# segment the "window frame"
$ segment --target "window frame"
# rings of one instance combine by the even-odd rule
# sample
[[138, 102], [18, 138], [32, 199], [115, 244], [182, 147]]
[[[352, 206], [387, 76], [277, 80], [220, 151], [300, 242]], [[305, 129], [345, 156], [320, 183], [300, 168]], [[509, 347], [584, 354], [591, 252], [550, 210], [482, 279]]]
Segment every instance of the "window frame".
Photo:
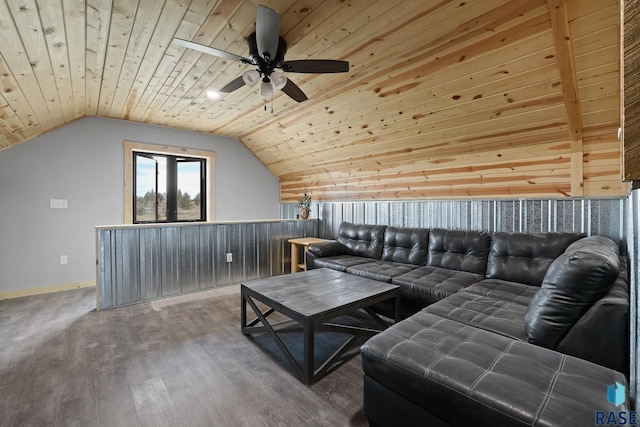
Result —
[[[129, 141], [124, 141], [124, 224], [134, 224], [134, 214], [133, 210], [134, 206], [133, 199], [135, 192], [134, 184], [135, 182], [133, 162], [134, 152], [182, 157], [198, 158], [206, 161], [205, 193], [204, 197], [205, 209], [204, 221], [210, 222], [215, 220], [215, 152], [211, 151], [147, 144]], [[193, 220], [179, 221], [172, 222], [160, 221], [151, 223], [183, 223], [194, 222]], [[142, 225], [151, 222], [141, 222]]]
[[152, 223], [158, 221], [137, 221], [137, 209], [136, 200], [137, 196], [136, 190], [138, 183], [138, 170], [139, 164], [137, 158], [140, 157], [146, 158], [154, 161], [155, 165], [155, 178], [154, 187], [156, 194], [154, 218], [158, 218], [158, 199], [157, 195], [158, 189], [158, 161], [155, 159], [153, 154], [145, 152], [140, 152], [133, 150], [132, 154], [133, 158], [132, 181], [132, 190], [133, 188], [132, 199], [133, 206], [132, 213], [132, 222], [137, 224], [144, 223]]

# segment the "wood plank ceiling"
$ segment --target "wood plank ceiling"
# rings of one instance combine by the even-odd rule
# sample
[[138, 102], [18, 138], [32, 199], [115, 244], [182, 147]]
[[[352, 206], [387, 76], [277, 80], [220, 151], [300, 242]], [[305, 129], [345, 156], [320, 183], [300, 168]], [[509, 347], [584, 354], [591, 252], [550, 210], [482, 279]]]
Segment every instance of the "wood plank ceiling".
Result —
[[279, 11], [281, 35], [290, 45], [285, 59], [323, 58], [348, 60], [351, 66], [349, 74], [288, 74], [311, 99], [299, 104], [278, 91], [267, 107], [257, 88], [244, 87], [215, 101], [206, 97], [206, 90], [220, 88], [250, 67], [199, 53], [170, 43], [175, 36], [248, 57], [245, 39], [254, 29], [258, 0], [13, 0], [0, 3], [0, 149], [4, 149], [85, 116], [100, 116], [237, 137], [281, 180], [281, 201], [294, 201], [307, 186], [315, 200], [604, 196], [626, 195], [627, 187], [620, 179], [620, 147], [616, 137], [620, 121], [620, 6], [616, 0], [350, 0], [261, 0], [264, 4]]

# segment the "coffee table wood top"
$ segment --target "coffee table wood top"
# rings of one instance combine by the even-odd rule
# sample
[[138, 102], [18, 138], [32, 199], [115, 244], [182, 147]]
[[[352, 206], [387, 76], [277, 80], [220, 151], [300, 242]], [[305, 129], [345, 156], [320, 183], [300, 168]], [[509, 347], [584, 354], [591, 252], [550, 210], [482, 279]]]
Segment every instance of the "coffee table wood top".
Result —
[[397, 293], [398, 286], [329, 269], [323, 268], [292, 274], [255, 280], [241, 283], [247, 290], [258, 294], [276, 309], [279, 310], [283, 308], [294, 312], [305, 318], [323, 317], [332, 312], [386, 293]]

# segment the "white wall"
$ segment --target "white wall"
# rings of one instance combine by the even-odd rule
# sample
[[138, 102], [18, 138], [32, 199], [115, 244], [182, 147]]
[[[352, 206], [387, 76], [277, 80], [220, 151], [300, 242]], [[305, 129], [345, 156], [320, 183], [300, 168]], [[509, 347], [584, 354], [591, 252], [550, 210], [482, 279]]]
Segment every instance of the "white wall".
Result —
[[[279, 181], [240, 141], [230, 138], [121, 121], [93, 117], [82, 119], [58, 129], [0, 152], [0, 293], [82, 282], [95, 281], [95, 226], [120, 224], [124, 222], [123, 191], [123, 140], [216, 151], [216, 163], [215, 216], [216, 221], [279, 218]], [[68, 199], [68, 209], [49, 209], [49, 202], [51, 198]], [[68, 265], [60, 265], [59, 256], [68, 255]]]

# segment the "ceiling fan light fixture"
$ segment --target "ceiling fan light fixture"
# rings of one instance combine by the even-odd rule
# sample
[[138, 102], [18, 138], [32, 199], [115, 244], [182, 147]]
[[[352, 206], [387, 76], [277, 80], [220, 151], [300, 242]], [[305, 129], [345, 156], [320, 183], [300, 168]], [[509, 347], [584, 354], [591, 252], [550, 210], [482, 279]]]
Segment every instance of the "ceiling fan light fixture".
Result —
[[260, 94], [261, 95], [267, 97], [269, 97], [273, 95], [273, 87], [271, 83], [267, 78], [265, 81], [264, 79], [261, 85]]
[[284, 74], [277, 72], [274, 71], [271, 75], [271, 80], [276, 89], [282, 90], [285, 86], [287, 82], [287, 78]]
[[220, 97], [220, 93], [214, 90], [209, 90], [206, 92], [206, 96], [211, 99], [216, 99]]
[[247, 71], [242, 74], [242, 78], [244, 82], [247, 86], [251, 87], [255, 86], [260, 79], [260, 73], [256, 70], [249, 70], [251, 71]]

